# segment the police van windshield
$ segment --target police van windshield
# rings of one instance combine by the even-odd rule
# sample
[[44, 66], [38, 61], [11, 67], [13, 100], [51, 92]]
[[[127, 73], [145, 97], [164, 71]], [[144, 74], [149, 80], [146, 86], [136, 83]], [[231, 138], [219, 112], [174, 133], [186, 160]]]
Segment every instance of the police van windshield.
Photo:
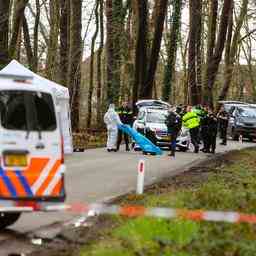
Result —
[[5, 128], [10, 130], [31, 131], [53, 131], [57, 128], [53, 101], [50, 94], [40, 92], [22, 91], [0, 91], [0, 110], [1, 126]]
[[165, 123], [166, 119], [166, 117], [167, 113], [158, 111], [154, 112], [148, 112], [147, 116], [147, 120], [145, 120], [149, 123]]

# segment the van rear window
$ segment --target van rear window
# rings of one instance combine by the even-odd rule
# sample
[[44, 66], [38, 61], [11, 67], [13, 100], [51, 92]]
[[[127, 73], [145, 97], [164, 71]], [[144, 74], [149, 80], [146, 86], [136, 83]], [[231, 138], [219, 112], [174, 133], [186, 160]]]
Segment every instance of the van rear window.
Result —
[[56, 119], [52, 97], [50, 94], [40, 92], [20, 91], [0, 91], [0, 111], [1, 125], [6, 129], [12, 130], [33, 131], [52, 131], [56, 129]]

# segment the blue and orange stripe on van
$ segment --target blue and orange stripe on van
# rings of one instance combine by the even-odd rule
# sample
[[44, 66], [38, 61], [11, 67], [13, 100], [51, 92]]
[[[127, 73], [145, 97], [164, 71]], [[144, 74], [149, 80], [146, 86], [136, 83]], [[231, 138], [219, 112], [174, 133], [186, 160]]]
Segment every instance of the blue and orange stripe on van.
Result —
[[17, 196], [17, 192], [15, 187], [13, 183], [12, 182], [12, 181], [5, 171], [0, 167], [0, 177], [2, 180], [4, 184], [9, 192], [10, 196], [16, 198]]
[[[5, 170], [0, 167], [0, 197], [3, 198], [33, 198], [33, 196], [39, 197], [44, 196], [44, 192], [48, 187], [51, 182], [54, 178], [61, 165], [60, 159], [56, 161], [50, 170], [49, 175], [45, 179], [42, 185], [39, 189], [34, 195], [32, 188], [33, 184], [39, 179], [40, 175], [44, 170], [49, 162], [49, 159], [45, 158], [35, 158], [30, 160], [30, 166], [26, 169], [21, 171], [19, 170]], [[61, 192], [64, 186], [64, 182], [60, 180], [49, 196], [57, 197], [61, 196]]]

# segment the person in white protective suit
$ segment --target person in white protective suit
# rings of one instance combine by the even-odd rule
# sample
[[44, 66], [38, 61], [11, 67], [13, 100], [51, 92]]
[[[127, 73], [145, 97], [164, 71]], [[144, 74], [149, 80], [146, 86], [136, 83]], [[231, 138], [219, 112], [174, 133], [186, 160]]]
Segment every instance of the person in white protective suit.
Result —
[[121, 125], [122, 123], [119, 117], [119, 116], [115, 110], [115, 106], [114, 104], [110, 104], [108, 110], [104, 116], [104, 123], [106, 124], [107, 128], [107, 151], [110, 152], [116, 152], [117, 150], [117, 145], [118, 129], [118, 125]]

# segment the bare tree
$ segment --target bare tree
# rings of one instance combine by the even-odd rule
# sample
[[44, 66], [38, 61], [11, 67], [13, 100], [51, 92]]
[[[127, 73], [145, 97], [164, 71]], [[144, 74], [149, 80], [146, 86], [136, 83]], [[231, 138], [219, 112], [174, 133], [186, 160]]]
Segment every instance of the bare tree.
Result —
[[196, 50], [197, 30], [198, 21], [197, 23], [198, 16], [197, 13], [197, 4], [198, 0], [190, 0], [189, 5], [190, 20], [189, 25], [190, 23], [189, 39], [188, 60], [188, 84], [190, 95], [190, 103], [194, 105], [198, 104], [199, 103], [198, 90], [196, 82]]
[[[235, 59], [238, 49], [238, 45], [240, 34], [241, 29], [245, 19], [245, 17], [247, 13], [248, 4], [248, 0], [243, 0], [241, 9], [240, 14], [238, 18], [236, 27], [235, 28], [230, 49], [228, 49], [229, 53], [226, 57], [226, 61], [225, 76], [224, 85], [219, 96], [219, 100], [224, 100], [227, 96], [231, 81], [232, 81], [232, 76], [234, 67]], [[232, 29], [231, 27], [230, 30]]]
[[147, 69], [147, 47], [148, 25], [148, 0], [138, 0], [136, 1], [137, 13], [137, 18], [136, 16], [137, 22], [137, 38], [135, 58], [135, 76], [133, 90], [133, 106], [136, 101], [137, 101], [138, 97], [138, 93], [139, 91], [139, 96], [143, 95], [146, 81]]
[[69, 60], [68, 84], [70, 89], [71, 99], [71, 105], [72, 127], [75, 132], [79, 129], [79, 99], [80, 93], [81, 71], [82, 44], [81, 32], [82, 28], [82, 0], [71, 0], [70, 5], [71, 9], [70, 22], [70, 47]]
[[60, 3], [60, 47], [59, 51], [60, 55], [60, 67], [59, 71], [60, 75], [60, 82], [63, 86], [67, 86], [68, 80], [68, 72], [69, 54], [70, 48], [69, 50], [70, 43], [69, 45], [70, 36], [69, 38], [70, 18], [70, 1], [68, 0], [61, 0]]
[[57, 78], [58, 56], [57, 51], [58, 53], [58, 43], [59, 33], [60, 23], [59, 25], [60, 19], [60, 5], [59, 1], [51, 0], [50, 0], [49, 6], [50, 4], [50, 31], [48, 47], [47, 58], [46, 68], [46, 72], [48, 79], [55, 80], [56, 82]]
[[34, 56], [31, 44], [31, 41], [29, 31], [27, 20], [24, 14], [23, 17], [23, 29], [24, 43], [27, 55], [27, 59], [30, 69], [33, 70], [34, 62]]
[[[219, 30], [217, 40], [215, 45], [213, 54], [208, 62], [206, 75], [207, 74], [205, 81], [205, 88], [204, 103], [209, 106], [213, 107], [213, 89], [218, 70], [220, 61], [221, 61], [226, 39], [228, 24], [229, 17], [230, 15], [230, 11], [232, 10], [233, 0], [224, 0], [220, 21]], [[211, 48], [210, 51], [213, 51]]]
[[[207, 48], [206, 65], [204, 79], [204, 87], [205, 91], [207, 86], [208, 88], [208, 82], [210, 74], [209, 75], [210, 70], [208, 68], [211, 64], [212, 58], [213, 60], [214, 49], [216, 41], [217, 24], [218, 12], [218, 0], [210, 0], [209, 6], [208, 9], [208, 25], [207, 44]], [[203, 100], [206, 101], [206, 99]]]
[[196, 16], [195, 18], [197, 23], [196, 28], [196, 58], [195, 62], [196, 66], [196, 76], [197, 96], [198, 103], [201, 103], [202, 101], [202, 55], [202, 44], [201, 44], [203, 40], [202, 39], [202, 26], [203, 28], [202, 21], [203, 11], [202, 4], [202, 0], [197, 0], [196, 11]]
[[156, 17], [154, 27], [154, 33], [152, 45], [151, 49], [150, 54], [149, 62], [147, 72], [147, 77], [145, 85], [141, 88], [141, 92], [140, 96], [143, 98], [152, 98], [154, 80], [157, 67], [161, 45], [165, 18], [166, 16], [168, 0], [157, 0], [155, 4], [156, 4], [155, 11], [156, 9]]
[[41, 8], [40, 4], [40, 0], [36, 0], [36, 11], [35, 18], [34, 31], [33, 46], [33, 50], [34, 56], [32, 68], [33, 71], [37, 72], [38, 66], [38, 47], [39, 35], [40, 17], [41, 11], [40, 13]]
[[0, 0], [0, 68], [1, 68], [8, 63], [9, 56], [8, 55], [8, 42], [9, 24], [9, 13], [10, 1], [8, 0]]
[[[241, 45], [242, 51], [245, 57], [247, 63], [248, 75], [251, 83], [252, 89], [252, 99], [255, 103], [256, 99], [256, 77], [255, 75], [256, 71], [255, 66], [253, 63], [253, 50], [252, 52], [253, 46], [253, 40], [251, 36], [249, 36], [240, 41], [239, 41]], [[245, 28], [247, 35], [251, 32], [250, 31], [248, 17], [246, 17]]]
[[107, 25], [106, 23], [107, 38], [106, 47], [107, 61], [106, 66], [107, 64], [107, 85], [106, 83], [107, 91], [107, 99], [108, 103], [113, 103], [115, 98], [113, 88], [114, 70], [114, 51], [113, 32], [114, 34], [113, 27], [113, 9], [112, 0], [106, 0], [106, 9]]
[[90, 66], [90, 75], [89, 82], [88, 101], [88, 109], [87, 124], [87, 128], [89, 128], [91, 127], [92, 109], [92, 99], [94, 87], [94, 59], [95, 43], [98, 35], [99, 29], [99, 16], [98, 12], [99, 6], [99, 0], [96, 0], [95, 15], [95, 30], [94, 34], [92, 38], [91, 45]]
[[174, 76], [176, 59], [178, 42], [180, 29], [181, 22], [181, 18], [182, 0], [175, 0], [174, 3], [174, 8], [172, 18], [170, 22], [170, 33], [168, 45], [167, 60], [167, 64], [165, 65], [164, 76], [164, 81], [163, 85], [162, 96], [165, 101], [169, 101], [171, 93], [173, 80]]
[[97, 98], [97, 105], [96, 107], [97, 111], [97, 115], [96, 120], [97, 118], [97, 123], [99, 126], [102, 122], [102, 111], [101, 107], [102, 89], [102, 64], [102, 55], [104, 47], [104, 11], [103, 0], [99, 0], [99, 19], [100, 39], [100, 43], [97, 56], [97, 93], [96, 91]]
[[24, 11], [28, 2], [28, 0], [16, 0], [15, 8], [14, 13], [14, 18], [13, 22], [12, 35], [10, 40], [9, 49], [9, 54], [10, 58], [14, 58], [16, 53], [17, 53], [17, 43], [19, 39], [19, 37], [21, 33], [22, 24], [23, 24]]

